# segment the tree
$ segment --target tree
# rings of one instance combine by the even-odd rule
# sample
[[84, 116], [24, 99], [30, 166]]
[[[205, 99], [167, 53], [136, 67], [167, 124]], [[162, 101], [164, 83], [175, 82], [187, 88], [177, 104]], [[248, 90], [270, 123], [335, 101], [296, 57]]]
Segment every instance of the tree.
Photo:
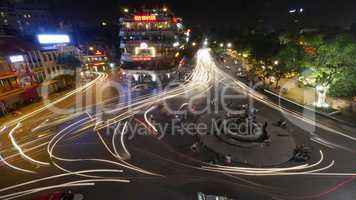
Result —
[[287, 44], [286, 44], [282, 50], [278, 53], [274, 60], [277, 62], [274, 67], [273, 70], [270, 70], [270, 74], [274, 76], [276, 79], [276, 89], [279, 85], [279, 81], [284, 77], [289, 74], [298, 74], [302, 71], [303, 67], [302, 68], [304, 61], [304, 55], [303, 48], [299, 45], [295, 43], [291, 42]]
[[354, 56], [356, 53], [356, 48], [355, 41], [350, 37], [344, 34], [340, 34], [333, 38], [327, 39], [323, 36], [318, 36], [310, 38], [307, 41], [306, 56], [308, 64], [312, 66], [313, 74], [315, 78], [316, 84], [316, 89], [318, 93], [318, 100], [315, 104], [319, 107], [327, 106], [326, 99], [326, 95], [329, 91], [330, 85], [334, 84], [338, 77], [344, 76], [345, 71], [353, 69], [356, 63]]
[[343, 73], [339, 75], [341, 76], [336, 77], [336, 79], [331, 85], [330, 84], [329, 95], [337, 97], [349, 97], [356, 96], [356, 70], [354, 69], [350, 69], [352, 70], [347, 70]]
[[250, 38], [251, 42], [252, 56], [258, 61], [260, 60], [267, 61], [271, 58], [275, 57], [278, 53], [281, 47], [280, 42], [277, 36], [273, 34], [267, 35], [258, 34], [254, 35]]
[[355, 66], [356, 62], [353, 55], [356, 55], [356, 44], [354, 40], [350, 37], [346, 35], [337, 35], [334, 39], [326, 40], [324, 36], [318, 36], [311, 38], [307, 41], [309, 48], [314, 49], [315, 50], [308, 53], [307, 51], [306, 56], [306, 60], [309, 65], [313, 67], [313, 74], [316, 80], [316, 84], [328, 88], [332, 84], [335, 78], [343, 74], [347, 69], [351, 69]]
[[76, 75], [77, 70], [81, 68], [82, 64], [81, 60], [76, 57], [76, 56], [69, 54], [66, 54], [59, 56], [58, 61], [59, 64], [63, 65], [65, 69], [73, 71], [74, 75], [75, 77]]

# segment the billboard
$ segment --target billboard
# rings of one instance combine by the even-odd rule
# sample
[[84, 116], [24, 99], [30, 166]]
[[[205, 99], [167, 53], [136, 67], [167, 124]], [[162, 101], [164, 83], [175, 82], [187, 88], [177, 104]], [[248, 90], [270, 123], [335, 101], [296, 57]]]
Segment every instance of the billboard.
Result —
[[24, 58], [23, 55], [16, 55], [8, 57], [10, 58], [11, 63], [24, 62]]
[[70, 39], [69, 35], [63, 34], [40, 34], [38, 35], [37, 36], [38, 40], [40, 44], [61, 44], [70, 43]]

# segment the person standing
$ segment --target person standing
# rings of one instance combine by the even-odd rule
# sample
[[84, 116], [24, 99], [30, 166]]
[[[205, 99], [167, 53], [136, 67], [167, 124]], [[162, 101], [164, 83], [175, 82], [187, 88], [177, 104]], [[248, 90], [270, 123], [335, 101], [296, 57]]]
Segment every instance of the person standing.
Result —
[[1, 101], [0, 102], [0, 108], [2, 115], [6, 115], [7, 114], [6, 105], [5, 107], [5, 102]]

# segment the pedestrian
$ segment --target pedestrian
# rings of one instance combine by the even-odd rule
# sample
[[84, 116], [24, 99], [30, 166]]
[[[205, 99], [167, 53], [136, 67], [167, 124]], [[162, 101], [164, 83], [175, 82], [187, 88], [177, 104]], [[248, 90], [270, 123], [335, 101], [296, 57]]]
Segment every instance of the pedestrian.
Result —
[[2, 115], [6, 115], [7, 114], [6, 105], [5, 107], [5, 103], [6, 102], [0, 101], [0, 107]]
[[231, 155], [229, 154], [225, 156], [225, 164], [227, 165], [231, 165], [232, 161]]
[[200, 151], [199, 150], [198, 145], [198, 143], [197, 142], [193, 143], [190, 147], [191, 151], [196, 152]]
[[266, 122], [265, 122], [262, 129], [262, 134], [263, 132], [262, 136], [262, 140], [265, 141], [269, 139], [269, 136], [267, 130], [268, 123]]
[[263, 126], [263, 130], [266, 130], [268, 126], [268, 122], [266, 121]]

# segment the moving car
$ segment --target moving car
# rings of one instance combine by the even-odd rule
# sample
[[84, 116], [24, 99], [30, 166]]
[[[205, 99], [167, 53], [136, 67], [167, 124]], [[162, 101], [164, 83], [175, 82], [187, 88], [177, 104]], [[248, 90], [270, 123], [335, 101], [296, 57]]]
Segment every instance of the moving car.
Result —
[[247, 75], [241, 71], [236, 74], [239, 78], [245, 78]]
[[70, 191], [66, 192], [55, 192], [47, 194], [45, 194], [36, 199], [37, 200], [84, 200], [84, 195], [76, 193], [73, 193]]
[[211, 195], [207, 195], [201, 192], [198, 192], [198, 200], [233, 200], [233, 199], [222, 196]]
[[148, 85], [146, 84], [138, 84], [140, 85], [135, 85], [137, 86], [132, 87], [132, 91], [136, 92], [148, 89]]
[[231, 70], [231, 67], [229, 66], [225, 66], [225, 67], [227, 70]]
[[184, 85], [184, 82], [180, 81], [173, 81], [175, 82], [171, 82], [166, 86], [170, 89], [174, 88]]

